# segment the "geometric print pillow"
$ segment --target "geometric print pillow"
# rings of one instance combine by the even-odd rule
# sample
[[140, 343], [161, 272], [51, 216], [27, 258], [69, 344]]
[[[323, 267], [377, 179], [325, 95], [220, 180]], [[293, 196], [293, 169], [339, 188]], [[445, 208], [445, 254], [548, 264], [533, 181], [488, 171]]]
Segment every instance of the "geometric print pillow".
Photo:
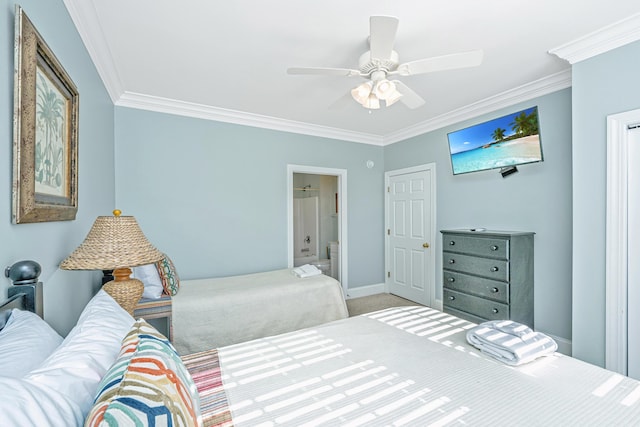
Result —
[[122, 347], [118, 358], [100, 382], [94, 404], [85, 421], [85, 426], [198, 426], [202, 424], [200, 412], [198, 392], [192, 378], [172, 345], [167, 339], [144, 320], [140, 318], [134, 325], [123, 341]]
[[179, 277], [173, 263], [169, 257], [165, 255], [165, 257], [161, 260], [156, 263], [156, 267], [162, 283], [164, 289], [164, 293], [171, 296], [175, 296], [178, 292], [180, 284]]

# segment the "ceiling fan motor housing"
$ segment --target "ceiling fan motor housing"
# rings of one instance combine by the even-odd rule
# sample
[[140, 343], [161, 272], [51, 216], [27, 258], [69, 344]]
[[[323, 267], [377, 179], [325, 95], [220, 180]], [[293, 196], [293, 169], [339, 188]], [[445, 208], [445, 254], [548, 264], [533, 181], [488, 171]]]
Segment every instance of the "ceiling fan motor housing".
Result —
[[385, 78], [387, 72], [393, 71], [397, 68], [399, 61], [397, 51], [391, 51], [390, 58], [384, 59], [372, 58], [369, 50], [360, 56], [359, 61], [359, 69], [362, 74], [366, 75], [370, 75], [372, 79], [376, 80], [372, 74], [376, 71], [382, 71], [386, 74], [379, 78]]

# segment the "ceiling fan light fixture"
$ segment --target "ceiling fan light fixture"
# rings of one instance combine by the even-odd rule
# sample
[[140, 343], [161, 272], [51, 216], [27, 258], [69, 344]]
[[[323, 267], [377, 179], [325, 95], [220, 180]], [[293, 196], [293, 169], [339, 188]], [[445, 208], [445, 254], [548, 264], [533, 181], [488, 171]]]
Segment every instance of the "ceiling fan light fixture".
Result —
[[365, 105], [365, 104], [372, 93], [373, 86], [373, 82], [367, 81], [358, 86], [351, 91], [352, 96], [359, 104]]
[[375, 94], [371, 93], [369, 96], [362, 105], [366, 108], [369, 109], [379, 109], [380, 107], [380, 102], [378, 98]]
[[378, 98], [386, 100], [390, 96], [397, 92], [396, 87], [394, 83], [386, 79], [381, 80], [377, 81], [373, 91]]

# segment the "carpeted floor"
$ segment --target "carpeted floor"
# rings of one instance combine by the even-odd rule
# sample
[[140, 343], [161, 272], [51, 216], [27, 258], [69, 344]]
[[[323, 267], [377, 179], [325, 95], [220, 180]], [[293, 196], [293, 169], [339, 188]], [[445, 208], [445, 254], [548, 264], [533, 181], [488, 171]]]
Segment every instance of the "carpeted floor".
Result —
[[382, 293], [369, 296], [357, 298], [349, 299], [346, 300], [349, 316], [354, 316], [396, 306], [421, 305], [417, 303], [391, 294]]

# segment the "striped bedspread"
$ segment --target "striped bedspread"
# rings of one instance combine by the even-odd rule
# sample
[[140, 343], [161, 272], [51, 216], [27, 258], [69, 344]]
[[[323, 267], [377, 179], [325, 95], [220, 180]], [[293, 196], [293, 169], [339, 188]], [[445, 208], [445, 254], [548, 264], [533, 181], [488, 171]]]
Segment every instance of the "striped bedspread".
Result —
[[222, 383], [217, 349], [214, 349], [180, 357], [185, 365], [195, 382], [200, 398], [200, 407], [202, 415], [204, 427], [210, 427], [214, 426], [229, 427], [233, 426], [230, 413], [228, 407], [226, 396]]
[[640, 382], [557, 353], [514, 368], [484, 354], [466, 342], [466, 333], [474, 324], [426, 307], [400, 307], [337, 321], [299, 331], [229, 346], [218, 349], [221, 377], [215, 377], [213, 389], [220, 390], [220, 378], [224, 385], [230, 413], [235, 426], [317, 426], [321, 425], [354, 426], [443, 426], [447, 425], [538, 426], [615, 426], [640, 425]]

